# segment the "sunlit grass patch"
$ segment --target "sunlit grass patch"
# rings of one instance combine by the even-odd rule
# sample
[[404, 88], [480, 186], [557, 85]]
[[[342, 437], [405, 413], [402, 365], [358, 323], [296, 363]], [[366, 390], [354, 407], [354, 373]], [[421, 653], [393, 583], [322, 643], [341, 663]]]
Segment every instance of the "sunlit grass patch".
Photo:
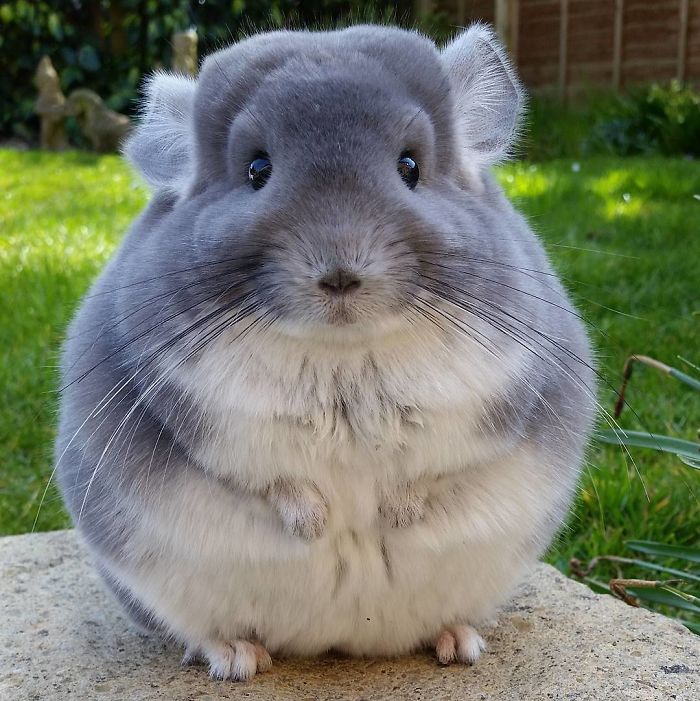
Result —
[[[501, 169], [500, 178], [507, 192], [516, 199], [545, 241], [552, 259], [590, 325], [589, 332], [596, 346], [603, 377], [600, 383], [600, 402], [611, 412], [623, 362], [630, 353], [646, 353], [676, 366], [678, 355], [697, 361], [700, 345], [700, 277], [697, 266], [700, 254], [700, 169], [695, 162], [678, 159], [600, 157], [579, 161], [565, 160], [537, 164], [538, 171], [543, 171], [556, 184], [544, 193], [538, 180], [529, 192], [529, 164], [513, 163]], [[624, 552], [624, 540], [641, 539], [693, 545], [700, 541], [700, 475], [683, 466], [674, 457], [632, 448], [632, 460], [619, 448], [597, 444], [591, 448], [581, 491], [567, 530], [562, 535], [549, 557], [564, 569], [570, 556], [589, 559], [600, 553]], [[700, 402], [697, 395], [680, 386], [672, 392], [649, 373], [639, 372], [628, 398], [633, 410], [625, 415], [625, 427], [695, 439], [700, 425]]]
[[[113, 156], [100, 157], [83, 153], [48, 154], [36, 152], [0, 151], [0, 386], [3, 390], [0, 405], [0, 533], [20, 533], [31, 529], [52, 465], [52, 445], [55, 423], [55, 398], [57, 351], [67, 323], [81, 295], [112, 252], [126, 227], [146, 201], [146, 191], [133, 177], [120, 158]], [[51, 489], [38, 517], [37, 529], [52, 529], [68, 524], [55, 490]]]

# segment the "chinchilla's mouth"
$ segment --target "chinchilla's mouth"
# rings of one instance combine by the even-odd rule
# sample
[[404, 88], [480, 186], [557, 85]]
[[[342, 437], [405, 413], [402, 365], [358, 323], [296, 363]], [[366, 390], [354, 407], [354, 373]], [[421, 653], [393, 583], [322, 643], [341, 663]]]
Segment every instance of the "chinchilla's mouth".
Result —
[[333, 326], [347, 326], [358, 322], [358, 314], [345, 302], [341, 300], [325, 311], [327, 323]]

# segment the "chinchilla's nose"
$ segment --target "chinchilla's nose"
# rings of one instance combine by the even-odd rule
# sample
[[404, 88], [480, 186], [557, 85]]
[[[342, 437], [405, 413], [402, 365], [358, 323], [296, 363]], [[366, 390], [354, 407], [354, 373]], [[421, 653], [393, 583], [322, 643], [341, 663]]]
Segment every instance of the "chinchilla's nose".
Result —
[[319, 288], [328, 294], [335, 295], [346, 295], [355, 292], [361, 285], [361, 281], [359, 277], [353, 273], [343, 268], [335, 268], [324, 275], [319, 279], [318, 284]]

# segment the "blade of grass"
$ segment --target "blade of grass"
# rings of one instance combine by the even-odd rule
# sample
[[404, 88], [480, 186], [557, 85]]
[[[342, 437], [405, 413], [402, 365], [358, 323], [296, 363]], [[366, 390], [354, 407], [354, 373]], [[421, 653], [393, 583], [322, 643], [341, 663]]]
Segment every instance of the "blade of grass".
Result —
[[628, 564], [652, 571], [666, 573], [686, 580], [700, 583], [700, 575], [689, 572], [668, 567], [644, 560], [634, 559], [630, 559], [627, 564]]
[[654, 358], [647, 356], [635, 354], [629, 357], [626, 362], [626, 366], [623, 373], [628, 379], [631, 375], [631, 367], [634, 362], [638, 362], [658, 370], [675, 378], [685, 384], [697, 390], [700, 390], [700, 380], [687, 374], [676, 368], [666, 364]]
[[690, 602], [686, 601], [680, 597], [667, 591], [656, 589], [633, 588], [629, 587], [626, 591], [642, 601], [652, 602], [669, 606], [698, 614], [700, 614], [700, 607]]
[[615, 405], [613, 413], [615, 419], [619, 418], [626, 403], [625, 396], [628, 385], [631, 379], [633, 370], [635, 363], [639, 363], [655, 369], [667, 375], [675, 378], [693, 389], [700, 390], [700, 380], [687, 374], [676, 368], [668, 365], [654, 358], [648, 356], [633, 354], [626, 359], [623, 369], [623, 377], [622, 382]]
[[686, 358], [682, 356], [678, 355], [678, 359], [693, 369], [699, 372], [700, 372], [700, 366], [697, 365], [692, 362]]
[[628, 446], [648, 448], [674, 454], [691, 467], [700, 470], [700, 443], [689, 441], [668, 436], [640, 431], [601, 429], [596, 433], [596, 438], [602, 442], [618, 446], [622, 444]]
[[653, 541], [637, 540], [625, 541], [625, 546], [634, 551], [645, 554], [678, 559], [696, 563], [700, 563], [700, 548], [696, 548], [680, 546], [674, 546]]
[[671, 367], [669, 373], [669, 374], [685, 384], [697, 390], [700, 390], [700, 380], [697, 379], [675, 368]]
[[[652, 589], [627, 588], [627, 592], [642, 601], [661, 604], [695, 613], [700, 613], [700, 607], [694, 605], [673, 594], [663, 590]], [[608, 585], [604, 582], [592, 577], [585, 577], [583, 581], [594, 591], [598, 593], [611, 595], [615, 596]], [[700, 635], [700, 622], [690, 621], [685, 619], [675, 618], [692, 632], [696, 634]]]
[[590, 577], [585, 577], [583, 581], [594, 591], [598, 593], [612, 595], [609, 586], [605, 583], [597, 579]]
[[689, 621], [681, 618], [677, 618], [676, 620], [687, 628], [692, 632], [696, 634], [696, 635], [700, 635], [700, 622]]

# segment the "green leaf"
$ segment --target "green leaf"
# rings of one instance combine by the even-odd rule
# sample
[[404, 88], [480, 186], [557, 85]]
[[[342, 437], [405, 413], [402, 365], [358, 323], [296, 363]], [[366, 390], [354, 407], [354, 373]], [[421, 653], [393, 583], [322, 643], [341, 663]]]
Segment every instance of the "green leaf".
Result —
[[653, 602], [700, 614], [700, 607], [677, 596], [667, 591], [656, 589], [638, 588], [626, 587], [626, 591], [642, 601]]
[[97, 53], [93, 47], [88, 45], [83, 45], [78, 54], [78, 64], [85, 70], [92, 72], [98, 71], [101, 65], [99, 57]]
[[670, 375], [674, 377], [685, 384], [697, 390], [700, 390], [700, 380], [697, 379], [675, 368], [670, 368]]
[[636, 552], [663, 557], [674, 558], [691, 562], [700, 563], [700, 548], [669, 545], [653, 541], [635, 540], [625, 541], [625, 546]]
[[700, 469], [700, 443], [689, 441], [668, 436], [640, 431], [635, 431], [620, 429], [613, 430], [607, 429], [600, 429], [596, 434], [597, 439], [608, 444], [649, 448], [674, 454], [686, 464], [696, 469]]
[[77, 66], [67, 66], [61, 73], [62, 84], [66, 88], [70, 88], [75, 85], [79, 85], [83, 81], [85, 74], [81, 68]]
[[61, 41], [64, 36], [59, 17], [56, 13], [51, 13], [48, 18], [48, 23], [47, 21], [48, 28], [52, 35], [57, 41]]
[[676, 620], [687, 628], [692, 632], [696, 634], [696, 635], [700, 635], [700, 622], [696, 622], [678, 618]]
[[634, 559], [629, 562], [629, 564], [645, 569], [669, 574], [675, 577], [684, 579], [691, 581], [700, 583], [700, 575], [686, 571], [663, 566], [649, 561]]

